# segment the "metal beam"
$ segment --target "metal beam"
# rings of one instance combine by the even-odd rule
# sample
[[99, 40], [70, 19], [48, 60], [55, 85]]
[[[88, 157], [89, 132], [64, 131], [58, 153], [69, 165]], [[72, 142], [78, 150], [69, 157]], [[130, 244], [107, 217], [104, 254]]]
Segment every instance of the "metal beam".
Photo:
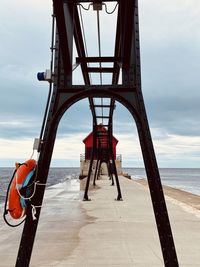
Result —
[[114, 71], [114, 69], [113, 68], [105, 67], [89, 67], [87, 68], [88, 72], [99, 73], [113, 73]]
[[[71, 32], [66, 30], [70, 27], [66, 24], [68, 23], [73, 24], [72, 19], [68, 12], [66, 11], [69, 11], [70, 7], [67, 2], [65, 7], [65, 11], [64, 8], [63, 1], [61, 0], [53, 0], [54, 13], [56, 18], [57, 29], [58, 31], [59, 37], [59, 41], [62, 53], [63, 66], [66, 73], [71, 72], [72, 68], [72, 62], [71, 55], [72, 47], [70, 44], [70, 39], [73, 37], [68, 35], [73, 34], [68, 32]], [[68, 13], [66, 19], [66, 12]]]
[[109, 119], [109, 116], [96, 116], [96, 118], [102, 118]]
[[76, 59], [76, 63], [97, 63], [102, 62], [106, 63], [113, 62], [119, 62], [119, 58], [115, 57], [77, 57]]
[[110, 105], [103, 105], [105, 104], [101, 105], [96, 105], [95, 103], [94, 107], [97, 108], [103, 108], [101, 107], [106, 108], [110, 108]]
[[[117, 19], [116, 33], [115, 42], [115, 49], [114, 56], [117, 60], [118, 57], [121, 63], [121, 33], [122, 35], [121, 28], [121, 5], [119, 1], [119, 5]], [[112, 84], [117, 84], [119, 79], [120, 67], [115, 60], [114, 65], [114, 71], [112, 79]]]
[[125, 69], [129, 69], [130, 65], [130, 61], [132, 56], [131, 52], [132, 46], [132, 42], [134, 34], [134, 24], [135, 4], [135, 0], [127, 0], [125, 1], [121, 1], [120, 4], [120, 18], [121, 16], [120, 23], [121, 24], [120, 26], [122, 30], [121, 35], [122, 33], [121, 39], [122, 37], [122, 48], [121, 52], [122, 62], [122, 67]]
[[123, 86], [125, 85], [72, 85], [72, 86], [65, 89], [66, 88], [62, 88], [59, 90], [69, 92], [74, 90], [74, 92], [80, 90], [80, 91], [89, 90], [105, 90], [110, 91], [108, 90], [115, 92], [113, 91], [120, 92], [132, 92], [136, 91], [137, 87], [132, 87], [127, 85]]
[[[86, 56], [83, 39], [82, 34], [79, 17], [78, 13], [77, 6], [74, 6], [74, 17], [75, 21], [74, 30], [74, 35], [77, 51], [80, 58], [85, 58]], [[86, 85], [90, 85], [91, 81], [90, 80], [89, 74], [87, 70], [87, 63], [85, 62], [84, 61], [81, 65], [82, 72], [84, 81]], [[89, 100], [89, 104], [91, 108], [91, 112], [94, 120], [94, 123], [97, 124], [97, 120], [95, 119], [96, 113], [94, 107], [94, 102], [92, 97], [89, 97], [88, 100]]]

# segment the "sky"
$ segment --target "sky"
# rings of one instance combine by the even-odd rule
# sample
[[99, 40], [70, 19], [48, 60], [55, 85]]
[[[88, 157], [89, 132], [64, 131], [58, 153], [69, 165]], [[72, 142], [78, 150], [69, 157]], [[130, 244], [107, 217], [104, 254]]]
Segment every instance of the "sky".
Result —
[[[200, 107], [199, 103], [200, 97], [200, 1], [196, 0], [150, 0], [139, 0], [140, 36], [141, 53], [142, 87], [149, 123], [159, 168], [200, 168]], [[49, 68], [50, 60], [51, 22], [52, 4], [51, 0], [29, 0], [11, 1], [1, 0], [0, 9], [0, 80], [0, 167], [14, 167], [15, 161], [22, 162], [31, 156], [34, 138], [39, 137], [48, 91], [48, 83], [37, 81], [36, 75], [38, 71], [42, 71]], [[92, 129], [92, 120], [87, 100], [85, 99], [73, 105], [65, 114], [60, 123], [54, 149], [51, 166], [78, 167], [80, 154], [84, 152], [84, 146], [82, 141]], [[121, 104], [117, 103], [114, 119], [114, 135], [119, 141], [117, 148], [117, 153], [122, 155], [123, 167], [144, 167], [135, 122], [129, 113]], [[103, 14], [102, 19], [102, 54], [110, 52], [113, 46], [114, 32], [110, 32], [110, 26], [116, 22], [112, 16]], [[91, 41], [96, 33], [96, 28], [89, 23], [89, 32], [86, 38]], [[74, 73], [74, 83], [82, 83], [78, 68]], [[89, 50], [92, 56], [97, 50], [97, 44], [90, 42]], [[92, 77], [94, 84], [98, 77]], [[85, 23], [89, 18], [85, 15]], [[33, 157], [37, 157], [36, 151]]]

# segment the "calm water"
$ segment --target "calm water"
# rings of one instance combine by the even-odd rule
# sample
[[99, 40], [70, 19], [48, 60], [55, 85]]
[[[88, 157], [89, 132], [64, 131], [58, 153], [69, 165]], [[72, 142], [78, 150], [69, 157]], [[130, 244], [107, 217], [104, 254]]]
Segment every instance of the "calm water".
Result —
[[[180, 169], [182, 168], [174, 169], [164, 168], [160, 169], [160, 173], [163, 184], [186, 191], [190, 192], [194, 194], [200, 195], [200, 168], [196, 169]], [[77, 168], [52, 168], [49, 173], [47, 185], [48, 186], [69, 180], [74, 179], [78, 179], [79, 174], [81, 169]], [[0, 168], [0, 202], [3, 201], [6, 194], [6, 191], [13, 172], [13, 168]], [[141, 168], [124, 168], [123, 170], [133, 177], [139, 179], [146, 177], [145, 169]]]
[[[160, 174], [162, 182], [162, 184], [166, 185], [186, 191], [200, 196], [200, 168], [161, 168], [160, 170]], [[141, 168], [126, 168], [125, 170], [133, 179], [133, 177], [138, 179], [145, 178], [146, 180], [146, 174], [145, 169]]]
[[[66, 181], [72, 179], [78, 179], [80, 172], [80, 168], [76, 167], [78, 168], [51, 168], [49, 172], [47, 183], [47, 186], [49, 186]], [[4, 200], [9, 182], [12, 176], [14, 169], [12, 168], [0, 168], [0, 202], [2, 202]]]

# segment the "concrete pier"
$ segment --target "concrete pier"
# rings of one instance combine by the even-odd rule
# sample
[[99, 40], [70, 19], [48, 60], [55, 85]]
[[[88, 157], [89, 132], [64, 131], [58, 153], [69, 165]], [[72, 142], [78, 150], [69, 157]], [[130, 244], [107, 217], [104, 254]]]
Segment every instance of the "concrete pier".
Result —
[[[149, 192], [145, 182], [140, 183], [120, 176], [120, 181], [123, 197], [123, 201], [115, 201], [117, 194], [116, 186], [110, 186], [110, 182], [105, 175], [102, 179], [97, 181], [97, 186], [88, 192], [92, 201], [82, 202], [83, 192], [79, 190], [79, 185], [77, 181], [71, 181], [71, 185], [64, 183], [53, 186], [47, 189], [41, 215], [30, 266], [33, 267], [102, 267], [130, 267], [134, 266], [143, 267], [151, 266], [156, 267], [164, 266], [158, 235], [154, 218]], [[199, 266], [200, 260], [200, 212], [199, 210], [200, 198], [177, 190], [166, 188], [166, 196], [168, 209], [178, 257], [180, 266], [185, 267], [192, 267]], [[5, 225], [1, 221], [0, 230], [0, 266], [5, 267], [10, 267], [14, 266], [16, 258], [22, 227], [12, 229]]]

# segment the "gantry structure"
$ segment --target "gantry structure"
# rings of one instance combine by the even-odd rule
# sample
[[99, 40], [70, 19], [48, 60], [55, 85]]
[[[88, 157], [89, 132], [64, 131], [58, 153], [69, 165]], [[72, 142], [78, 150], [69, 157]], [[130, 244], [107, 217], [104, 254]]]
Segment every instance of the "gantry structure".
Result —
[[[88, 191], [95, 152], [97, 142], [102, 142], [102, 153], [98, 158], [113, 163], [117, 190], [117, 200], [122, 200], [122, 195], [113, 157], [111, 139], [113, 132], [113, 115], [116, 103], [119, 102], [128, 109], [135, 121], [137, 129], [146, 171], [153, 208], [165, 266], [172, 267], [178, 266], [178, 262], [169, 219], [162, 186], [147, 118], [141, 86], [140, 48], [139, 35], [138, 0], [119, 0], [115, 1], [107, 0], [103, 1], [99, 0], [53, 0], [52, 52], [50, 86], [49, 94], [39, 141], [38, 151], [39, 155], [37, 170], [37, 179], [41, 185], [46, 184], [51, 159], [58, 126], [63, 114], [75, 103], [87, 97], [92, 116], [92, 123], [94, 138], [93, 149], [84, 196], [84, 200], [89, 200]], [[33, 246], [40, 215], [45, 187], [39, 185], [31, 202], [36, 208], [36, 221], [32, 217], [32, 208], [30, 204], [27, 209], [27, 214], [23, 230], [16, 263], [16, 267], [29, 266]], [[104, 12], [109, 15], [115, 14], [116, 18], [115, 37], [113, 52], [107, 56], [103, 54], [101, 46], [100, 12]], [[87, 39], [85, 35], [82, 12], [94, 12], [96, 19], [97, 26], [96, 30], [98, 47], [97, 53], [90, 55], [87, 50]], [[80, 68], [83, 81], [83, 85], [73, 84], [73, 71], [76, 67]], [[108, 130], [103, 142], [97, 130], [99, 122]], [[91, 78], [94, 73], [99, 75], [98, 82], [93, 83]], [[104, 74], [110, 74], [110, 82], [103, 80]], [[112, 10], [107, 7], [113, 3]], [[77, 51], [74, 57], [74, 50]]]

